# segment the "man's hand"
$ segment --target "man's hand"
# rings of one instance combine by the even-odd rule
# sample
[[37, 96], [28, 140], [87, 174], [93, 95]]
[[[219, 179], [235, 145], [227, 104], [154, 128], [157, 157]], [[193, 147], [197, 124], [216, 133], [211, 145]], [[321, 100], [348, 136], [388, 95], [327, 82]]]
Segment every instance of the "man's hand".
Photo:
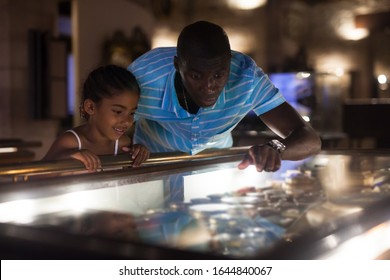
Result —
[[258, 172], [264, 171], [269, 172], [274, 172], [280, 169], [281, 165], [281, 154], [277, 150], [273, 148], [268, 145], [264, 144], [265, 145], [254, 145], [248, 150], [248, 154], [245, 155], [243, 160], [239, 163], [238, 168], [240, 169], [244, 169], [251, 165], [255, 165]]

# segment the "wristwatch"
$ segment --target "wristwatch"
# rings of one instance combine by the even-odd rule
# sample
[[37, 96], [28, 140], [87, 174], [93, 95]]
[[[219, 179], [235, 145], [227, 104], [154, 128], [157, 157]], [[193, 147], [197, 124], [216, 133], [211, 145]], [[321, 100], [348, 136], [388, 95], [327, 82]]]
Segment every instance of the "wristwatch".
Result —
[[286, 147], [283, 143], [278, 140], [274, 139], [270, 141], [265, 145], [269, 146], [274, 149], [280, 153], [283, 153], [281, 152], [285, 151]]

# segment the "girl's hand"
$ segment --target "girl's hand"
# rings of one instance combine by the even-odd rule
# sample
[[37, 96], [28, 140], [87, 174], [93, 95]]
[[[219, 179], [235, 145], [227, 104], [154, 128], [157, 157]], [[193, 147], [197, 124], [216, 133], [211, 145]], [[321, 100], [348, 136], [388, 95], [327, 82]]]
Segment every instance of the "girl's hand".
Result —
[[82, 162], [87, 170], [90, 172], [95, 172], [102, 168], [100, 158], [96, 155], [88, 150], [84, 149], [81, 150], [76, 152], [70, 155], [70, 157], [78, 160]]
[[129, 152], [133, 161], [132, 167], [137, 167], [139, 166], [149, 158], [150, 154], [149, 150], [144, 146], [140, 144], [135, 144], [128, 147], [122, 147], [122, 150], [125, 152]]

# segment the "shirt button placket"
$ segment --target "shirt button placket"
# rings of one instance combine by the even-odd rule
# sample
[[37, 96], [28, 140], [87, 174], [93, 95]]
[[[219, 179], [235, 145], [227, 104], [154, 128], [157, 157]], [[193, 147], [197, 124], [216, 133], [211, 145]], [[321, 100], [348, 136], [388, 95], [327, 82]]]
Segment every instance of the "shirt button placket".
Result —
[[192, 147], [196, 149], [198, 147], [199, 143], [199, 117], [195, 116], [192, 121], [192, 133], [191, 137]]

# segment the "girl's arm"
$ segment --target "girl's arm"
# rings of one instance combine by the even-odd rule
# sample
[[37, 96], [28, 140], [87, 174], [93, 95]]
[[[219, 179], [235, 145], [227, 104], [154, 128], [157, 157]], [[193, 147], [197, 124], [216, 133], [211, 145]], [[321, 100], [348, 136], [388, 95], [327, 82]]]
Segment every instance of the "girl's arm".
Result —
[[47, 153], [42, 160], [57, 160], [73, 158], [78, 160], [82, 162], [87, 170], [92, 171], [96, 171], [101, 168], [101, 163], [99, 157], [90, 151], [85, 149], [79, 150], [78, 144], [77, 140], [73, 134], [65, 132], [55, 140]]

